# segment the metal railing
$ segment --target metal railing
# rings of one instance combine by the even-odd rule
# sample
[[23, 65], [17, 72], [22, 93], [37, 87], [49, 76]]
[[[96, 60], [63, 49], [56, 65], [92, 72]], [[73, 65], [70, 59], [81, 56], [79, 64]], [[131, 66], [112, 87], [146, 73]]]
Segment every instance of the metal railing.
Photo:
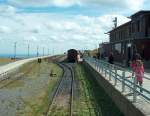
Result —
[[[112, 82], [114, 86], [120, 85], [121, 89], [121, 92], [125, 92], [126, 89], [128, 88], [128, 89], [131, 93], [132, 95], [133, 93], [133, 102], [136, 102], [137, 98], [137, 95], [140, 95], [147, 100], [150, 101], [150, 91], [137, 84], [137, 80], [136, 79], [134, 75], [133, 77], [133, 72], [124, 68], [111, 64], [110, 64], [107, 62], [97, 59], [89, 57], [87, 57], [83, 59], [98, 72], [102, 75], [107, 79]], [[144, 78], [146, 78], [145, 76]]]

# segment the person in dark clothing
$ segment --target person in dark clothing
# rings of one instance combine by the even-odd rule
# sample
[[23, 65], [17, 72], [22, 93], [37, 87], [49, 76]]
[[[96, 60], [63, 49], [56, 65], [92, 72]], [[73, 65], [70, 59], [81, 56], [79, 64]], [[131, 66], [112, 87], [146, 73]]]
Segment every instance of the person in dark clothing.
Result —
[[133, 53], [132, 61], [137, 60], [142, 60], [142, 59], [139, 53], [135, 53], [134, 55]]
[[110, 55], [108, 61], [111, 65], [112, 64], [114, 63], [114, 58], [113, 53], [110, 53]]

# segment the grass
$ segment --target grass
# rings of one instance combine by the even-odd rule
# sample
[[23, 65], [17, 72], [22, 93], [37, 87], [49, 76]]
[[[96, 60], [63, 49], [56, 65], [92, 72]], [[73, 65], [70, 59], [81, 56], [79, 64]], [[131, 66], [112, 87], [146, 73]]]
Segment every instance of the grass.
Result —
[[[10, 89], [14, 91], [18, 89], [18, 88], [22, 88], [26, 87], [24, 86], [26, 82], [31, 82], [31, 83], [39, 79], [41, 81], [46, 78], [47, 80], [47, 82], [43, 86], [38, 89], [35, 90], [37, 91], [35, 94], [26, 96], [20, 96], [19, 98], [23, 103], [23, 107], [19, 108], [17, 114], [17, 115], [30, 116], [40, 116], [44, 113], [45, 113], [48, 107], [49, 103], [49, 97], [53, 90], [57, 82], [60, 78], [62, 76], [63, 70], [56, 64], [52, 62], [49, 62], [42, 60], [42, 63], [37, 63], [37, 61], [32, 62], [25, 64], [16, 71], [16, 75], [18, 73], [23, 73], [23, 77], [16, 80], [11, 83], [4, 88], [9, 89]], [[50, 72], [53, 71], [57, 75], [54, 77], [50, 77]], [[9, 81], [6, 81], [2, 84], [6, 84], [13, 80], [7, 80]], [[30, 91], [25, 89], [31, 89], [32, 91], [32, 88], [28, 88], [20, 90], [28, 91]], [[10, 75], [13, 77], [15, 74]], [[38, 80], [37, 82], [39, 82]], [[35, 89], [35, 87], [33, 88]], [[38, 86], [38, 83], [37, 84]]]
[[76, 65], [75, 67], [76, 73], [76, 77], [79, 81], [80, 91], [79, 98], [80, 98], [79, 100], [74, 102], [74, 115], [77, 116], [111, 116], [123, 116], [123, 115], [120, 111], [116, 106], [109, 96], [107, 95], [103, 89], [103, 88], [100, 87], [97, 82], [90, 73], [86, 70], [85, 69], [82, 65]]
[[[38, 64], [36, 63], [34, 62], [36, 61], [25, 64], [22, 66], [15, 72], [10, 75], [11, 76], [9, 77], [13, 79], [10, 79], [4, 81], [0, 83], [0, 87], [7, 85], [6, 86], [5, 88], [10, 89], [14, 89], [18, 87], [24, 86], [24, 82], [20, 79], [23, 79], [21, 78], [28, 74], [30, 74], [31, 71], [32, 73], [34, 69], [35, 71]], [[15, 79], [14, 76], [17, 76], [15, 75], [20, 73], [22, 73], [22, 74], [19, 78], [17, 77], [19, 79]]]
[[[45, 64], [42, 65], [40, 70], [41, 71], [39, 71], [38, 67], [37, 69], [39, 72], [37, 73], [41, 73], [39, 74], [38, 75], [38, 76], [42, 76], [41, 74], [47, 72], [45, 73], [50, 73], [50, 69], [54, 71], [56, 73], [57, 73], [56, 77], [50, 77], [52, 78], [48, 80], [47, 83], [48, 86], [44, 86], [46, 87], [44, 88], [43, 89], [38, 92], [40, 93], [34, 96], [31, 97], [33, 98], [29, 98], [26, 102], [26, 106], [27, 106], [26, 108], [31, 110], [30, 112], [28, 109], [28, 112], [26, 112], [25, 116], [40, 116], [44, 113], [45, 113], [48, 107], [49, 103], [49, 96], [52, 92], [55, 86], [55, 85], [62, 74], [62, 69], [55, 64], [53, 63], [48, 63], [50, 64], [45, 63]], [[36, 76], [37, 74], [34, 71], [30, 73], [34, 74], [34, 72]], [[47, 67], [45, 67], [47, 65], [50, 65]], [[43, 65], [44, 65], [45, 65], [44, 67]]]
[[10, 62], [14, 62], [15, 61], [10, 58], [0, 58], [0, 65], [4, 65], [10, 63]]
[[57, 105], [55, 108], [54, 106], [52, 110], [51, 108], [51, 112], [49, 116], [69, 116], [68, 111], [67, 109], [64, 109], [64, 107], [59, 107], [58, 109]]
[[4, 88], [11, 89], [15, 89], [16, 88], [24, 85], [24, 82], [21, 80], [18, 80], [14, 81], [10, 81], [10, 85], [8, 82], [8, 85]]

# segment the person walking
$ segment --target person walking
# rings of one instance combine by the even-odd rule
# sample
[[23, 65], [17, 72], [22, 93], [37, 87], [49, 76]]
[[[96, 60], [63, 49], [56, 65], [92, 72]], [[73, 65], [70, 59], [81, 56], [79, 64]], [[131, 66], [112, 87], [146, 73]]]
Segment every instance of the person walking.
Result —
[[[143, 64], [141, 60], [136, 60], [135, 67], [134, 68], [135, 76], [137, 83], [138, 84], [142, 87], [144, 75], [144, 68]], [[140, 92], [142, 92], [142, 89], [140, 89]]]
[[130, 66], [132, 69], [132, 78], [134, 75], [135, 69], [137, 65], [136, 60], [141, 60], [140, 54], [136, 53], [135, 53], [132, 58], [132, 60], [130, 64]]
[[132, 76], [133, 78], [134, 74], [136, 66], [136, 62], [137, 58], [135, 57], [133, 57], [131, 62], [130, 65], [130, 66], [132, 70]]
[[108, 61], [110, 64], [114, 64], [114, 57], [112, 52], [111, 51]]

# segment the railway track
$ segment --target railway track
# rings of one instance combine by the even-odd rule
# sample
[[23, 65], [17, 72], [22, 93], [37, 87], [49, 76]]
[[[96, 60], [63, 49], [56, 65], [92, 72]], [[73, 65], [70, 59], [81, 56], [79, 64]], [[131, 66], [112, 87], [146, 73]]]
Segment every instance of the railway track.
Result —
[[49, 106], [46, 112], [45, 114], [44, 112], [44, 116], [52, 116], [56, 114], [57, 113], [55, 112], [60, 113], [59, 110], [62, 110], [65, 115], [68, 116], [72, 116], [73, 112], [73, 93], [74, 87], [73, 89], [74, 83], [74, 72], [71, 65], [69, 64], [59, 64], [63, 69], [63, 75], [61, 79], [59, 81], [56, 87], [56, 89], [55, 89], [50, 101], [49, 102]]

